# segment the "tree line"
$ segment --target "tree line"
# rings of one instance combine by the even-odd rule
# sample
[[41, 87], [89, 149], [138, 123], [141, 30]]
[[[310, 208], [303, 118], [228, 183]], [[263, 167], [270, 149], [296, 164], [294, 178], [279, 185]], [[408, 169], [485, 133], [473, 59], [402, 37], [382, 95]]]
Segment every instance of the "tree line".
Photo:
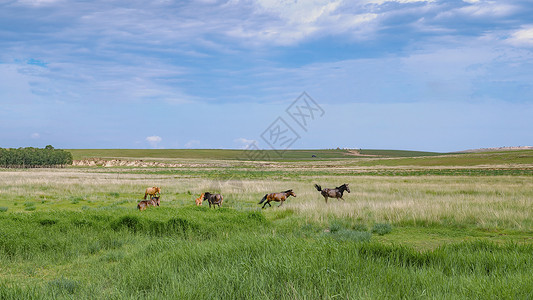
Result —
[[0, 148], [0, 167], [9, 168], [27, 168], [50, 167], [61, 167], [72, 164], [72, 154], [67, 151], [59, 149], [54, 149], [54, 146], [49, 145], [44, 148], [36, 148], [30, 147], [14, 149], [16, 148]]

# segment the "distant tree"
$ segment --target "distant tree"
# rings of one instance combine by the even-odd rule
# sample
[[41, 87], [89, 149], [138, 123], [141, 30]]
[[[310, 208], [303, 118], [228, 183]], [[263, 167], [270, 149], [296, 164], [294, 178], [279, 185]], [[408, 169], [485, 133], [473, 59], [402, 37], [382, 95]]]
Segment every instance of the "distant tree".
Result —
[[65, 150], [57, 149], [50, 145], [48, 145], [42, 149], [30, 147], [14, 149], [12, 148], [0, 148], [0, 167], [17, 168], [23, 168], [46, 167], [70, 165], [73, 161], [71, 153]]

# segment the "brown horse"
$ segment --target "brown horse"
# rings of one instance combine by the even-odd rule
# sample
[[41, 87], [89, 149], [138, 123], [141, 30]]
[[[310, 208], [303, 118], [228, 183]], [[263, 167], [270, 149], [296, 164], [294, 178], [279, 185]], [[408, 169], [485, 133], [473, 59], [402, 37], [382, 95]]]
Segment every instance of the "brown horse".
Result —
[[199, 197], [195, 199], [195, 201], [197, 206], [201, 206], [203, 201], [204, 195], [206, 193], [202, 193]]
[[212, 194], [208, 192], [205, 192], [204, 195], [203, 200], [207, 200], [209, 203], [209, 205], [210, 209], [212, 204], [214, 208], [217, 204], [219, 208], [220, 207], [223, 201], [223, 196], [220, 194]]
[[145, 210], [147, 207], [152, 206], [160, 206], [160, 197], [153, 197], [149, 200], [143, 200], [138, 203], [137, 208], [141, 211]]
[[327, 203], [328, 197], [333, 198], [339, 198], [343, 200], [345, 200], [341, 197], [343, 196], [343, 192], [346, 191], [350, 194], [350, 190], [347, 183], [333, 189], [326, 188], [322, 189], [320, 185], [316, 184], [315, 183], [315, 188], [320, 192], [325, 199], [326, 204]]
[[262, 204], [264, 201], [265, 203], [262, 208], [265, 208], [266, 205], [273, 206], [269, 203], [272, 201], [281, 202], [279, 206], [278, 207], [282, 206], [282, 205], [286, 199], [290, 196], [296, 197], [295, 193], [291, 189], [283, 192], [266, 194], [258, 204]]
[[144, 196], [144, 200], [146, 200], [147, 196], [150, 195], [152, 197], [156, 195], [157, 194], [161, 194], [161, 188], [159, 187], [154, 187], [156, 186], [150, 188], [146, 188], [145, 194]]

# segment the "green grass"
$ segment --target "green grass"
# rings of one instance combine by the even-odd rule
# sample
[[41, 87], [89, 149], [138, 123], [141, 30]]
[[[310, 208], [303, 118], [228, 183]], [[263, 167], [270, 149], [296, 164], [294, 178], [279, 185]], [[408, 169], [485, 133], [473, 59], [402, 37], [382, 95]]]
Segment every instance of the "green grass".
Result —
[[432, 157], [401, 158], [397, 159], [380, 159], [374, 160], [358, 161], [357, 165], [364, 166], [438, 166], [465, 166], [488, 165], [530, 164], [533, 164], [533, 150], [524, 150], [520, 151], [491, 152], [485, 153], [473, 153]]
[[[259, 151], [251, 151], [224, 149], [68, 149], [72, 154], [74, 160], [93, 158], [98, 158], [111, 159], [115, 158], [122, 159], [143, 159], [147, 160], [162, 159], [168, 160], [191, 159], [228, 160], [254, 160]], [[349, 158], [346, 150], [289, 150], [280, 152], [272, 150], [261, 150], [270, 158], [266, 160], [314, 160], [340, 158]], [[316, 156], [314, 159], [312, 155]]]
[[[332, 159], [352, 159], [357, 156], [350, 155], [349, 151], [340, 149], [300, 150], [291, 150], [279, 151], [271, 150], [251, 151], [224, 149], [68, 149], [67, 151], [71, 152], [74, 160], [78, 160], [92, 158], [115, 159], [138, 159], [153, 160], [162, 159], [169, 160], [192, 159], [227, 160], [269, 160], [280, 161], [278, 160], [292, 161], [307, 160], [316, 161]], [[427, 156], [442, 155], [442, 153], [417, 151], [364, 149], [361, 153], [367, 155], [375, 155], [385, 157], [408, 157]], [[263, 155], [268, 158], [260, 158]]]
[[371, 149], [361, 149], [360, 154], [365, 155], [372, 155], [386, 157], [413, 157], [434, 156], [438, 156], [446, 154], [444, 153], [433, 152], [421, 151], [399, 150], [391, 150]]
[[[533, 150], [469, 153], [442, 153], [415, 151], [363, 149], [360, 154], [371, 156], [353, 156], [346, 150], [287, 150], [280, 153], [273, 150], [266, 150], [262, 152], [267, 154], [270, 160], [277, 162], [318, 162], [331, 161], [339, 165], [370, 166], [446, 166], [450, 167], [465, 166], [492, 165], [528, 164], [533, 164]], [[183, 162], [183, 160], [200, 160], [207, 161], [214, 160], [247, 161], [262, 160], [256, 156], [260, 152], [238, 150], [192, 149], [69, 149], [75, 160], [88, 159], [88, 158], [157, 161], [170, 163], [175, 162]]]
[[343, 227], [326, 235], [320, 227], [316, 230], [304, 225], [293, 227], [291, 231], [283, 230], [283, 224], [267, 219], [263, 212], [239, 212], [232, 209], [209, 210], [203, 207], [185, 207], [180, 209], [156, 208], [143, 213], [123, 209], [70, 212], [11, 214], [0, 218], [0, 228], [10, 228], [0, 232], [0, 257], [3, 263], [0, 269], [0, 299], [104, 299], [163, 299], [282, 299], [305, 298], [314, 299], [359, 298], [383, 299], [442, 298], [528, 299], [533, 291], [531, 244], [508, 243], [500, 245], [481, 240], [444, 245], [430, 250], [419, 251], [409, 246], [389, 245], [374, 240], [370, 233], [357, 231]]

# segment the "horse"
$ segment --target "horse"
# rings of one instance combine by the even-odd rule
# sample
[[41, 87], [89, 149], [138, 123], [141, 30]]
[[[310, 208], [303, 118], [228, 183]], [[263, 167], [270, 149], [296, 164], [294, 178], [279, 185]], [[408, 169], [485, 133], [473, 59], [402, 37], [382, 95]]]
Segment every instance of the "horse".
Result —
[[197, 206], [201, 206], [203, 201], [204, 195], [206, 193], [202, 193], [199, 197], [195, 199], [195, 201]]
[[146, 188], [145, 194], [144, 196], [144, 200], [146, 200], [146, 198], [149, 194], [152, 197], [156, 195], [157, 194], [161, 194], [161, 188], [159, 187], [154, 187], [156, 186], [150, 188]]
[[272, 201], [281, 202], [279, 206], [278, 207], [282, 206], [282, 205], [286, 199], [290, 196], [296, 197], [295, 193], [291, 189], [286, 191], [278, 193], [274, 193], [266, 194], [258, 204], [262, 204], [264, 201], [265, 203], [262, 208], [264, 208], [267, 204], [271, 207], [272, 205], [269, 203]]
[[149, 200], [143, 200], [138, 203], [137, 208], [141, 211], [145, 210], [147, 207], [152, 206], [160, 206], [160, 197], [151, 197], [151, 199]]
[[151, 197], [151, 201], [152, 201], [157, 205], [152, 205], [155, 206], [160, 206], [160, 194], [159, 196], [155, 196]]
[[315, 183], [315, 188], [320, 192], [325, 199], [326, 204], [328, 200], [328, 197], [333, 198], [339, 198], [343, 200], [345, 200], [341, 197], [343, 196], [343, 192], [346, 191], [350, 194], [350, 190], [347, 183], [333, 189], [326, 188], [322, 189], [320, 185], [316, 184]]
[[216, 204], [217, 205], [220, 207], [223, 201], [223, 196], [220, 194], [212, 194], [208, 192], [205, 192], [204, 195], [203, 200], [207, 200], [209, 203], [209, 205], [210, 209], [212, 204], [213, 206], [214, 208]]

